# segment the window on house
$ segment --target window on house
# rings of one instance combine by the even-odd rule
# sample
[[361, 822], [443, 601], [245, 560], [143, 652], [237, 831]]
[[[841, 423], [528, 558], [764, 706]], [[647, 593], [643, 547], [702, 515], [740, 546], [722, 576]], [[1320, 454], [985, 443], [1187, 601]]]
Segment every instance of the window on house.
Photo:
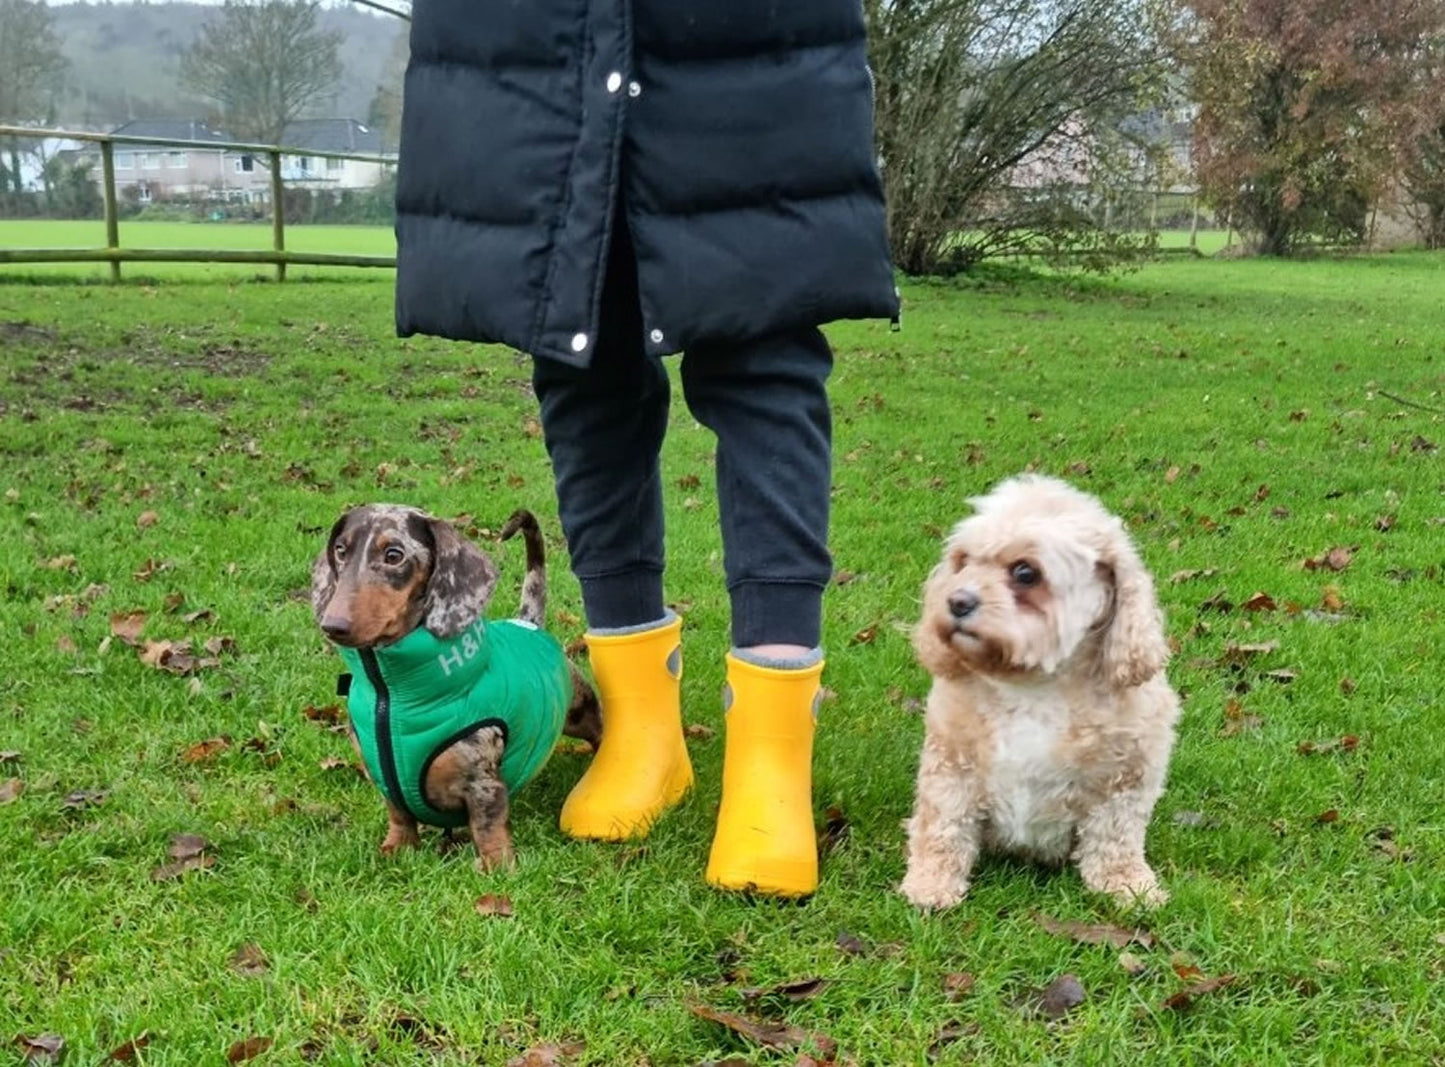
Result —
[[119, 152], [114, 155], [114, 164], [116, 169], [123, 170], [129, 170], [134, 168], [135, 158], [134, 153], [130, 152]]
[[152, 201], [152, 194], [151, 187], [147, 184], [143, 183], [138, 186], [138, 200], [142, 203], [148, 203]]
[[167, 153], [167, 166], [172, 169], [184, 169], [187, 165], [187, 154], [183, 152], [176, 151]]
[[145, 153], [140, 156], [140, 165], [142, 169], [154, 169], [160, 166], [159, 156], [155, 153]]
[[346, 161], [342, 159], [328, 158], [326, 161], [326, 167], [327, 171], [332, 172], [340, 171], [344, 169]]
[[243, 155], [233, 160], [233, 169], [235, 173], [252, 173], [254, 170], [254, 157], [250, 155]]
[[310, 157], [296, 157], [297, 170], [303, 174], [307, 174], [312, 170], [311, 165], [312, 161]]

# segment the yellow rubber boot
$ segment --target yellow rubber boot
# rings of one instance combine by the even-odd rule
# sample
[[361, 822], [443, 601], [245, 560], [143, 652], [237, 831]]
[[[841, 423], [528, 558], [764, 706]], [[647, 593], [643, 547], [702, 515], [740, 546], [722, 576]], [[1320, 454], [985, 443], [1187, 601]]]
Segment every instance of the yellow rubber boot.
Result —
[[801, 897], [816, 891], [818, 880], [817, 844], [813, 818], [811, 765], [815, 721], [814, 710], [823, 662], [797, 669], [778, 669], [750, 663], [730, 654], [727, 658], [727, 680], [730, 703], [725, 717], [726, 733], [721, 807], [705, 878], [716, 887], [786, 897]]
[[631, 633], [585, 636], [602, 711], [603, 737], [594, 759], [563, 805], [559, 820], [561, 831], [574, 837], [617, 841], [643, 837], [657, 818], [686, 794], [694, 782], [682, 728], [679, 687], [681, 672], [680, 633], [682, 620], [675, 616], [656, 628]]

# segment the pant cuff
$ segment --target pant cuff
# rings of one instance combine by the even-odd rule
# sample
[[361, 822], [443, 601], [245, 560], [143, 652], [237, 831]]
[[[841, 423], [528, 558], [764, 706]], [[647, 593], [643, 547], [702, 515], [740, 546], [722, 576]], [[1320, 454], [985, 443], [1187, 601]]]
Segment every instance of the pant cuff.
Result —
[[792, 644], [812, 649], [820, 645], [823, 587], [805, 582], [783, 582], [749, 581], [736, 584], [730, 588], [733, 645], [741, 649], [764, 644]]
[[584, 607], [588, 625], [591, 630], [643, 628], [667, 617], [663, 591], [663, 576], [660, 571], [639, 570], [592, 577], [579, 577]]

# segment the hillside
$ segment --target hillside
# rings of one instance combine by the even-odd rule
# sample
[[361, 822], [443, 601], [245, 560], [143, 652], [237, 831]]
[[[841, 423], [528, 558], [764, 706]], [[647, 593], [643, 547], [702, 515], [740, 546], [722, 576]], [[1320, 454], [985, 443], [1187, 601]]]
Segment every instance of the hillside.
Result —
[[[217, 6], [181, 2], [141, 3], [77, 3], [53, 6], [57, 30], [71, 64], [70, 84], [58, 117], [64, 125], [104, 128], [130, 119], [163, 116], [206, 116], [210, 106], [180, 88], [177, 77], [179, 57], [207, 19], [218, 16]], [[339, 56], [345, 73], [333, 96], [313, 109], [314, 117], [349, 117], [365, 121], [374, 96], [383, 79], [398, 80], [397, 64], [388, 62], [407, 28], [403, 21], [355, 7], [339, 6], [322, 10], [321, 24], [344, 34]]]

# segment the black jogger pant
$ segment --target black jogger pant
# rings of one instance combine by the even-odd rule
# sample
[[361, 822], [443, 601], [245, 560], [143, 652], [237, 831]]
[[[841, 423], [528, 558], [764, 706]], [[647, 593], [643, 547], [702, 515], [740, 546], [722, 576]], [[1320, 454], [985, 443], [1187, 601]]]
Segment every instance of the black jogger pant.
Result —
[[[820, 643], [822, 593], [832, 573], [827, 541], [831, 472], [831, 422], [826, 389], [833, 354], [819, 329], [807, 328], [744, 343], [700, 345], [686, 351], [680, 364], [684, 398], [694, 417], [717, 436], [716, 478], [734, 646], [781, 643], [815, 647]], [[623, 221], [614, 230], [602, 302], [604, 313], [590, 366], [582, 370], [545, 358], [534, 359], [533, 382], [555, 478], [560, 516], [590, 628], [639, 626], [663, 618], [664, 520], [659, 458], [668, 420], [670, 385], [662, 360], [644, 353], [635, 264]]]

